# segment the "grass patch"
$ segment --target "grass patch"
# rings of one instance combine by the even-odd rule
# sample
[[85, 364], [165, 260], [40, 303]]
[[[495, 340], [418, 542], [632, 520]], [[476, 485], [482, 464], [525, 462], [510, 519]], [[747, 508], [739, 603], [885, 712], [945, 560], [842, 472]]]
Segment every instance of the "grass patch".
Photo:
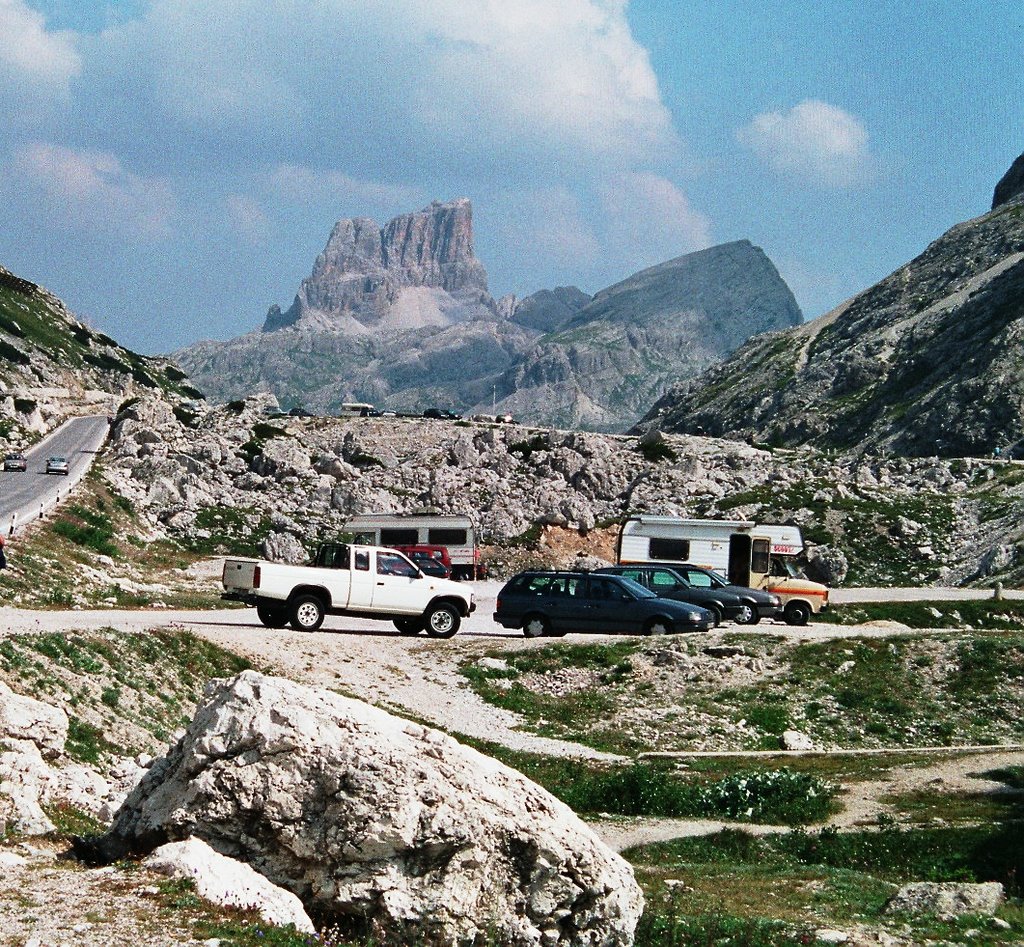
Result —
[[70, 711], [66, 753], [77, 761], [97, 765], [109, 754], [133, 755], [139, 752], [159, 752], [173, 733], [186, 725], [210, 678], [231, 676], [251, 666], [246, 660], [188, 632], [157, 630], [139, 635], [109, 630], [92, 633], [60, 633], [9, 636], [0, 648], [0, 677], [16, 692], [47, 701], [48, 695], [59, 695]]
[[925, 601], [849, 604], [833, 606], [824, 614], [812, 616], [812, 621], [851, 625], [872, 621], [893, 621], [918, 629], [938, 628], [1000, 630], [1024, 630], [1024, 601], [983, 599], [966, 601]]

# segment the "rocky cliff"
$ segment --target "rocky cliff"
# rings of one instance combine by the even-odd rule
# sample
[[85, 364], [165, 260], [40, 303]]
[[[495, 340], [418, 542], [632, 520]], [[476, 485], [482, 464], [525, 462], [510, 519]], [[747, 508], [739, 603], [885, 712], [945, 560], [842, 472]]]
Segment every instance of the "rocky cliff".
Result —
[[166, 360], [144, 357], [122, 347], [116, 341], [78, 321], [59, 299], [45, 289], [0, 267], [0, 359], [3, 365], [3, 376], [0, 380], [0, 454], [23, 445], [35, 434], [42, 433], [72, 415], [112, 412], [123, 398], [143, 392], [163, 391], [188, 398], [201, 397], [200, 392], [189, 385], [186, 375]]
[[785, 445], [811, 444], [823, 447], [893, 452], [917, 456], [989, 455], [995, 449], [1024, 456], [1024, 193], [1010, 187], [998, 192], [994, 211], [957, 225], [889, 277], [819, 319], [797, 328], [752, 339], [731, 358], [691, 383], [677, 387], [656, 403], [641, 425], [676, 432], [703, 432]]
[[497, 397], [503, 410], [532, 423], [606, 430], [624, 430], [672, 383], [693, 375], [733, 350], [752, 333], [797, 324], [801, 317], [794, 298], [765, 254], [745, 241], [722, 245], [653, 267], [591, 297], [574, 286], [542, 290], [523, 299], [508, 296], [497, 302], [488, 294], [486, 271], [474, 254], [470, 201], [461, 199], [396, 218], [382, 228], [366, 218], [340, 220], [288, 310], [272, 307], [261, 330], [224, 342], [199, 342], [174, 356], [214, 400], [230, 400], [258, 391], [273, 393], [285, 407], [298, 405], [333, 414], [343, 402], [360, 401], [399, 411], [441, 406], [467, 413], [490, 413]]
[[503, 375], [497, 386], [503, 410], [529, 421], [607, 431], [624, 429], [676, 381], [693, 376], [733, 351], [753, 334], [800, 324], [803, 319], [794, 297], [765, 253], [744, 239], [686, 255], [640, 272], [598, 293], [559, 329], [545, 336]]
[[444, 203], [436, 202], [418, 212], [396, 217], [382, 228], [368, 218], [343, 219], [337, 222], [309, 277], [303, 281], [291, 307], [284, 313], [276, 305], [270, 309], [262, 331], [268, 332], [304, 323], [323, 329], [334, 329], [351, 333], [401, 331], [428, 325], [443, 325], [489, 314], [496, 307], [488, 292], [486, 271], [473, 252], [472, 209], [467, 198]]

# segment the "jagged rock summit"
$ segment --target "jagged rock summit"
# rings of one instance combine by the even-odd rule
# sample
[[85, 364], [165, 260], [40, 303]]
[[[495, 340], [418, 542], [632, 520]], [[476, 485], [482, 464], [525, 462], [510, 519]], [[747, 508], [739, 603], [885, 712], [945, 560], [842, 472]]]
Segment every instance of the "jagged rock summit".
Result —
[[1024, 194], [1024, 153], [1022, 153], [1013, 163], [1006, 173], [1000, 180], [995, 187], [992, 206], [993, 210], [1019, 196]]
[[809, 444], [821, 447], [891, 452], [914, 456], [989, 456], [997, 447], [1003, 454], [1024, 455], [1024, 193], [1011, 170], [997, 189], [996, 207], [987, 214], [954, 226], [911, 262], [826, 315], [798, 328], [753, 338], [724, 363], [712, 368], [692, 383], [676, 388], [656, 403], [639, 427], [759, 440], [782, 446]]
[[496, 307], [488, 292], [486, 271], [473, 252], [472, 211], [469, 199], [462, 198], [444, 203], [435, 201], [421, 211], [396, 217], [383, 228], [369, 218], [344, 219], [336, 222], [323, 252], [318, 256], [310, 276], [303, 281], [291, 307], [285, 312], [273, 305], [262, 328], [265, 333], [301, 323], [348, 332], [385, 331], [447, 324], [493, 313]]
[[593, 297], [573, 286], [543, 289], [521, 300], [510, 294], [496, 302], [489, 292], [485, 266], [474, 256], [471, 204], [463, 198], [397, 217], [383, 228], [365, 217], [339, 220], [288, 311], [272, 306], [261, 329], [225, 342], [199, 342], [174, 356], [214, 400], [234, 400], [258, 391], [272, 392], [286, 409], [298, 405], [332, 414], [344, 402], [366, 402], [397, 411], [420, 411], [433, 405], [466, 413], [492, 413], [496, 406], [526, 423], [615, 431], [633, 424], [647, 406], [673, 383], [692, 376], [729, 353], [752, 333], [798, 324], [802, 318], [793, 296], [764, 252], [743, 240], [689, 254], [637, 273]]

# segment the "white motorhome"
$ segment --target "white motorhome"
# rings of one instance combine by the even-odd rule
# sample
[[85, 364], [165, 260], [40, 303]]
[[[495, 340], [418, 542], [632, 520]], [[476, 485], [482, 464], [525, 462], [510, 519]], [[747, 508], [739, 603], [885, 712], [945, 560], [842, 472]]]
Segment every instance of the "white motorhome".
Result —
[[357, 544], [391, 547], [399, 546], [404, 547], [420, 545], [446, 547], [452, 566], [452, 578], [459, 579], [484, 578], [472, 520], [465, 515], [426, 515], [366, 514], [352, 517], [342, 525], [343, 532], [352, 534]]
[[758, 524], [752, 521], [683, 519], [679, 517], [638, 514], [630, 517], [622, 524], [617, 547], [617, 559], [620, 564], [656, 562], [665, 564], [684, 563], [701, 566], [726, 576], [731, 584], [769, 591], [779, 596], [784, 604], [784, 616], [790, 624], [805, 624], [811, 613], [818, 613], [828, 605], [828, 590], [826, 586], [810, 581], [803, 576], [799, 563], [805, 548], [799, 527]]

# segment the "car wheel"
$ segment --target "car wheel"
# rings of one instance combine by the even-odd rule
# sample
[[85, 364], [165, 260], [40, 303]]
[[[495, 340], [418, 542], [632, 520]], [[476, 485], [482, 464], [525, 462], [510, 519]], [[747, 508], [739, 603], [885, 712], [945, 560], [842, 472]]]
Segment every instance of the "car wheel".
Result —
[[400, 634], [408, 636], [417, 636], [424, 628], [424, 623], [419, 617], [415, 619], [395, 619], [394, 624]]
[[643, 630], [643, 634], [651, 636], [668, 634], [671, 630], [671, 624], [667, 619], [660, 617], [655, 617], [648, 620], [644, 626]]
[[810, 617], [811, 611], [807, 603], [800, 601], [791, 601], [784, 607], [784, 615], [785, 621], [789, 624], [799, 626], [806, 625]]
[[714, 627], [720, 626], [723, 620], [723, 613], [720, 607], [717, 604], [712, 603], [702, 606], [703, 607], [712, 614]]
[[551, 634], [551, 629], [550, 622], [544, 615], [534, 614], [526, 617], [523, 623], [523, 631], [524, 637], [533, 638], [547, 636]]
[[314, 632], [321, 626], [325, 616], [325, 609], [322, 600], [314, 595], [301, 595], [292, 600], [290, 608], [290, 626], [297, 631]]
[[425, 617], [425, 628], [429, 637], [445, 639], [452, 637], [459, 630], [461, 618], [453, 605], [445, 603], [439, 603], [429, 610]]
[[753, 606], [747, 603], [743, 603], [739, 612], [736, 617], [736, 623], [743, 625], [755, 625], [760, 621], [760, 617], [755, 606]]
[[283, 628], [288, 624], [289, 618], [288, 608], [285, 603], [265, 600], [258, 600], [256, 607], [257, 615], [261, 623], [268, 628], [278, 629]]

